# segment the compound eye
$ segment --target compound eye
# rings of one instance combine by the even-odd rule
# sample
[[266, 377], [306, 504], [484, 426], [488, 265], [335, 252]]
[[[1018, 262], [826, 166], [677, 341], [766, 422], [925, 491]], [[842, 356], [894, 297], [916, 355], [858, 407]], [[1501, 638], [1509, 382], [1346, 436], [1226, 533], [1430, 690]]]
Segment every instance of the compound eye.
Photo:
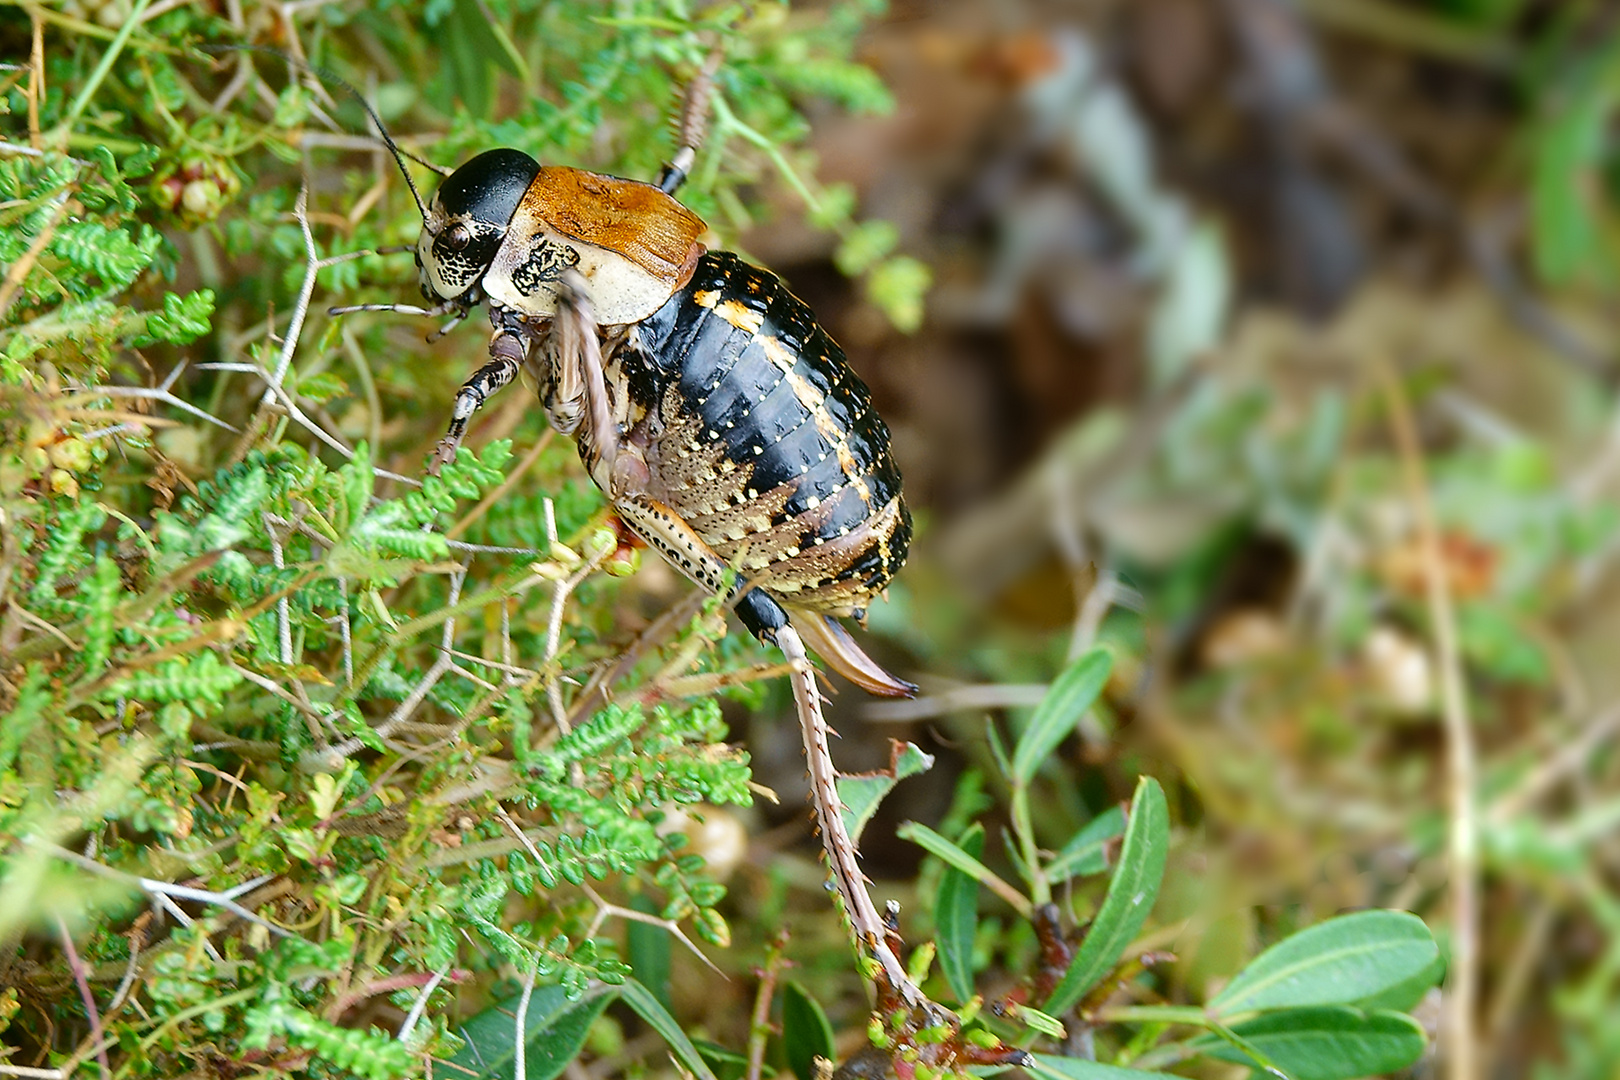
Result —
[[471, 230], [463, 223], [457, 223], [450, 226], [444, 235], [444, 242], [450, 250], [459, 252], [467, 248], [472, 239]]

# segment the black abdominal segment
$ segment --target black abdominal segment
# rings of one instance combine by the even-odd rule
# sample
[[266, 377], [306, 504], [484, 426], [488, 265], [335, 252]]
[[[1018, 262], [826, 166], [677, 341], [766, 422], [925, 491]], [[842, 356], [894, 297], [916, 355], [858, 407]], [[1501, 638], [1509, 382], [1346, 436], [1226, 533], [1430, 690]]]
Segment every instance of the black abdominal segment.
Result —
[[[769, 558], [760, 581], [791, 602], [819, 606], [820, 586], [843, 581], [837, 605], [860, 612], [866, 595], [882, 589], [904, 561], [910, 539], [910, 518], [899, 499], [901, 478], [891, 455], [888, 429], [873, 408], [869, 390], [851, 370], [842, 351], [776, 276], [748, 265], [728, 252], [704, 254], [689, 284], [637, 328], [640, 350], [627, 350], [620, 359], [631, 397], [651, 412], [662, 410], [665, 428], [685, 430], [693, 470], [712, 470], [717, 459], [737, 483], [733, 499], [722, 511], [705, 506], [678, 507], [694, 529], [725, 556]], [[675, 506], [683, 480], [695, 487], [703, 477], [665, 476]], [[818, 548], [827, 553], [811, 568]], [[792, 577], [778, 584], [777, 573]]]

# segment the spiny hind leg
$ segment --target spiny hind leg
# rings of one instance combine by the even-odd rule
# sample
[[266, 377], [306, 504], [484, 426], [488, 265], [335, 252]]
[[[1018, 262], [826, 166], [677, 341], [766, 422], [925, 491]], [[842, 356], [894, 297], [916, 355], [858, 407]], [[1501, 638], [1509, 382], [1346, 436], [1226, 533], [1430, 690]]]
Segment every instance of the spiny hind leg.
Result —
[[[804, 644], [783, 606], [762, 590], [740, 582], [730, 586], [731, 591], [744, 590], [735, 610], [748, 629], [763, 641], [776, 645], [793, 668], [790, 678], [811, 778], [811, 800], [820, 829], [832, 879], [844, 903], [862, 952], [877, 959], [885, 977], [907, 1005], [935, 1008], [911, 979], [891, 947], [885, 928], [867, 889], [857, 859], [855, 845], [843, 823], [836, 783], [838, 774], [828, 747], [828, 734], [814, 668]], [[726, 564], [672, 508], [645, 495], [627, 494], [614, 499], [614, 508], [621, 518], [678, 569], [711, 592], [723, 593], [732, 577]]]
[[785, 623], [776, 633], [776, 642], [793, 669], [790, 678], [810, 775], [811, 800], [827, 858], [830, 877], [841, 898], [860, 951], [876, 960], [888, 985], [907, 1007], [923, 1010], [928, 1023], [956, 1023], [956, 1018], [930, 1001], [910, 977], [892, 945], [891, 936], [870, 895], [857, 858], [856, 849], [842, 818], [843, 806], [837, 788], [838, 774], [828, 746], [829, 729], [821, 709], [821, 698], [805, 647], [792, 623]]
[[[616, 495], [613, 504], [621, 519], [688, 577], [715, 593], [742, 591], [735, 610], [748, 629], [763, 641], [778, 646], [793, 669], [790, 678], [811, 778], [811, 797], [833, 883], [842, 898], [861, 952], [878, 960], [884, 978], [908, 1007], [925, 1009], [943, 1019], [951, 1016], [932, 1004], [910, 978], [891, 945], [888, 934], [869, 893], [857, 859], [855, 845], [844, 824], [836, 783], [838, 775], [828, 747], [828, 733], [814, 668], [802, 639], [781, 604], [762, 590], [734, 580], [726, 562], [672, 508], [642, 493]], [[812, 613], [800, 613], [801, 617], [816, 619]]]
[[735, 577], [729, 566], [691, 527], [679, 514], [665, 504], [640, 493], [627, 493], [614, 498], [614, 508], [622, 520], [680, 572], [712, 593], [730, 597], [741, 593], [734, 610], [749, 632], [768, 644], [777, 644], [777, 632], [790, 624], [787, 613], [773, 597]]

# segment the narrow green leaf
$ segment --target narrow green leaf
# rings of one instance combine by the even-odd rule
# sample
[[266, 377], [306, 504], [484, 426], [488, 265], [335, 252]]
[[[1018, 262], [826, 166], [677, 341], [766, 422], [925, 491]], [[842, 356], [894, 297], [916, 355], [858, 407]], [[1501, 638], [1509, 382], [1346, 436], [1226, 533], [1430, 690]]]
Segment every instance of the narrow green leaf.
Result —
[[[514, 1017], [521, 999], [514, 996], [472, 1017], [457, 1033], [466, 1043], [450, 1061], [483, 1080], [551, 1080], [561, 1074], [582, 1046], [591, 1025], [613, 999], [618, 988], [598, 985], [578, 1001], [570, 1002], [562, 985], [535, 987], [525, 1017]], [[515, 1077], [517, 1034], [521, 1027], [525, 1046], [525, 1076]]]
[[[1294, 1080], [1345, 1080], [1389, 1073], [1410, 1066], [1420, 1058], [1427, 1042], [1422, 1027], [1412, 1017], [1392, 1012], [1365, 1013], [1351, 1008], [1340, 1006], [1280, 1010], [1234, 1026], [1232, 1031]], [[1253, 1063], [1241, 1050], [1213, 1036], [1201, 1036], [1189, 1045], [1207, 1056], [1243, 1064]]]
[[1217, 1015], [1226, 1016], [1262, 1009], [1342, 1004], [1364, 1000], [1405, 982], [1434, 963], [1439, 951], [1425, 923], [1407, 912], [1371, 910], [1331, 919], [1295, 934], [1266, 950], [1245, 968], [1207, 1006]]
[[898, 836], [917, 844], [977, 881], [986, 881], [997, 876], [977, 859], [927, 826], [917, 822], [905, 822], [897, 831]]
[[1075, 727], [1078, 720], [1094, 703], [1108, 680], [1112, 663], [1111, 654], [1104, 648], [1094, 648], [1081, 657], [1057, 678], [1037, 708], [1028, 726], [1018, 740], [1012, 763], [1012, 778], [1015, 783], [1027, 785], [1043, 762]]
[[1062, 1042], [1068, 1037], [1067, 1030], [1060, 1020], [1030, 1006], [1013, 1004], [1008, 1006], [1006, 1013], [1008, 1019], [1014, 1020], [1031, 1031], [1047, 1038]]
[[990, 753], [998, 771], [1004, 776], [1012, 777], [1012, 766], [1000, 730], [993, 720], [986, 725], [985, 732]]
[[1612, 93], [1602, 80], [1592, 80], [1534, 131], [1530, 193], [1532, 257], [1537, 272], [1547, 284], [1565, 284], [1602, 258], [1602, 231], [1596, 200], [1590, 192], [1599, 190], [1591, 175], [1601, 165], [1613, 106]]
[[683, 1068], [699, 1080], [717, 1080], [706, 1061], [671, 1014], [645, 986], [631, 977], [617, 988], [621, 999], [661, 1036]]
[[[671, 934], [662, 926], [634, 920], [626, 920], [626, 933], [628, 960], [636, 978], [647, 988], [666, 1010], [672, 1009], [670, 993], [671, 967]], [[652, 915], [658, 915], [659, 906], [645, 895], [636, 895], [630, 904], [635, 910]]]
[[750, 1060], [744, 1055], [713, 1042], [699, 1039], [694, 1041], [694, 1046], [705, 1062], [711, 1066], [718, 1080], [738, 1080], [746, 1074]]
[[1040, 1054], [1034, 1054], [1035, 1066], [1030, 1071], [1049, 1080], [1139, 1080], [1144, 1076], [1160, 1076], [1164, 1074], [1102, 1064], [1073, 1057]]
[[835, 1061], [834, 1037], [831, 1025], [818, 1002], [795, 981], [786, 981], [782, 988], [782, 1027], [784, 1048], [788, 1063], [799, 1080], [815, 1080], [816, 1073], [814, 1062], [817, 1056]]
[[1118, 866], [1100, 908], [1066, 974], [1042, 1009], [1059, 1017], [1066, 1013], [1117, 964], [1130, 942], [1134, 940], [1152, 909], [1161, 883], [1169, 846], [1169, 823], [1167, 806], [1161, 786], [1151, 777], [1141, 777], [1133, 799]]
[[991, 889], [1027, 918], [1032, 915], [1033, 907], [1031, 901], [975, 858], [927, 826], [912, 820], [901, 825], [897, 832], [899, 837], [917, 844]]
[[1045, 873], [1050, 881], [1060, 882], [1072, 877], [1099, 874], [1108, 868], [1107, 846], [1125, 831], [1126, 816], [1122, 807], [1116, 805], [1099, 815], [1077, 832], [1046, 868]]
[[[941, 968], [957, 1002], [966, 1002], [973, 996], [972, 955], [978, 920], [977, 908], [979, 888], [976, 878], [948, 863], [939, 885], [934, 913]], [[975, 824], [960, 838], [959, 845], [964, 853], [976, 859], [981, 855], [985, 840], [983, 825]]]
[[836, 781], [838, 793], [843, 806], [842, 815], [846, 828], [852, 840], [858, 843], [863, 829], [875, 813], [882, 800], [900, 780], [926, 772], [936, 760], [910, 742], [902, 744], [896, 741], [892, 745], [890, 768], [867, 774], [857, 774], [842, 776]]

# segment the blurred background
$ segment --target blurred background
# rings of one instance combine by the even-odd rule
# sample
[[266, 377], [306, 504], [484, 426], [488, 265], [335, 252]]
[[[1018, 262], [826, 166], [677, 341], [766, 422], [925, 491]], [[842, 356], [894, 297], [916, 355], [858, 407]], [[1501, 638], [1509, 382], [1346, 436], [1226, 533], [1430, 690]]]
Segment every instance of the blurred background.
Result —
[[[880, 119], [815, 116], [822, 179], [853, 183], [866, 210], [899, 225], [902, 248], [935, 272], [920, 330], [900, 334], [836, 272], [826, 242], [787, 221], [745, 233], [744, 247], [784, 274], [842, 340], [883, 407], [922, 527], [915, 560], [873, 622], [929, 695], [922, 703], [877, 706], [846, 692], [835, 706], [843, 756], [876, 765], [902, 733], [943, 756], [935, 772], [896, 790], [896, 813], [931, 822], [945, 804], [934, 784], [953, 767], [988, 767], [983, 684], [999, 682], [1006, 703], [1098, 636], [1121, 646], [1108, 704], [1066, 749], [1077, 817], [1125, 797], [1138, 770], [1175, 778], [1183, 827], [1157, 918], [1185, 918], [1177, 977], [1193, 983], [1230, 968], [1266, 927], [1366, 906], [1408, 907], [1449, 933], [1457, 724], [1469, 739], [1479, 881], [1479, 1039], [1488, 1076], [1620, 1075], [1615, 1016], [1617, 665], [1617, 408], [1620, 14], [1613, 5], [1509, 0], [1125, 0], [1068, 4], [897, 3], [859, 45], [896, 97], [895, 112]], [[881, 826], [865, 841], [871, 865], [906, 867], [905, 844], [873, 857]], [[797, 769], [792, 732], [778, 729], [783, 773]], [[1461, 690], [1449, 735], [1443, 686], [1453, 674]], [[1437, 553], [1425, 548], [1423, 504], [1432, 505]], [[1448, 597], [1437, 613], [1427, 589], [1438, 576]]]
[[[1050, 678], [1094, 643], [1116, 656], [1107, 692], [1044, 772], [1037, 830], [1063, 836], [1128, 798], [1140, 773], [1158, 776], [1169, 795], [1176, 836], [1150, 939], [1177, 959], [1160, 970], [1165, 1000], [1203, 1000], [1263, 945], [1337, 913], [1375, 906], [1414, 910], [1470, 969], [1478, 1053], [1488, 1077], [1620, 1077], [1620, 394], [1620, 9], [1602, 0], [927, 0], [687, 11], [679, 5], [453, 4], [236, 4], [140, 4], [153, 39], [253, 41], [332, 65], [373, 99], [401, 142], [445, 163], [506, 143], [553, 160], [648, 178], [669, 150], [668, 116], [717, 24], [736, 28], [709, 147], [684, 198], [712, 224], [709, 240], [779, 272], [842, 344], [888, 421], [917, 526], [913, 558], [861, 638], [887, 667], [923, 685], [918, 701], [878, 702], [842, 685], [829, 709], [844, 770], [883, 768], [896, 738], [936, 755], [934, 768], [897, 786], [862, 841], [876, 892], [905, 902], [908, 934], [922, 939], [941, 867], [894, 834], [899, 822], [1006, 822], [988, 729], [1018, 730]], [[274, 361], [305, 271], [303, 234], [290, 216], [302, 178], [322, 253], [414, 240], [417, 214], [355, 107], [297, 84], [273, 57], [209, 59], [153, 46], [128, 51], [69, 146], [161, 144], [138, 213], [165, 237], [143, 297], [208, 288], [218, 296], [210, 337], [99, 360], [93, 381], [35, 319], [50, 307], [29, 293], [9, 313], [45, 385], [116, 381], [169, 426], [8, 483], [7, 495], [93, 490], [144, 523], [261, 442], [293, 441], [340, 461], [284, 418], [253, 427], [262, 384], [241, 371], [174, 370], [182, 362]], [[723, 717], [780, 803], [714, 812], [695, 842], [730, 888], [728, 982], [676, 948], [672, 1004], [683, 1021], [731, 1047], [745, 1042], [754, 965], [780, 924], [796, 931], [789, 951], [849, 1051], [861, 1043], [867, 1003], [822, 889], [787, 688], [763, 683], [730, 694]], [[323, 271], [290, 375], [310, 422], [396, 473], [415, 477], [485, 339], [475, 324], [427, 347], [418, 321], [384, 314], [329, 320], [325, 304], [416, 299], [410, 260], [348, 262]], [[583, 680], [686, 591], [650, 556], [633, 578], [587, 583], [568, 622], [568, 670]], [[58, 115], [132, 5], [72, 1], [0, 14], [8, 59], [46, 41]], [[565, 540], [601, 507], [560, 439], [465, 541], [538, 545], [546, 497]], [[985, 994], [1004, 993], [1030, 966], [1036, 941], [988, 900], [978, 961]], [[524, 388], [486, 409], [468, 444], [511, 436], [521, 457], [543, 437], [545, 420]], [[341, 649], [311, 619], [305, 665], [263, 670], [288, 687], [339, 679]], [[543, 592], [482, 625], [486, 658], [496, 627], [532, 644], [545, 638]], [[606, 1039], [586, 1078], [638, 1067], [662, 1044]], [[24, 68], [9, 69], [10, 141], [27, 141]], [[768, 658], [734, 631], [719, 653], [729, 665]], [[465, 703], [434, 693], [422, 716], [445, 725]], [[233, 422], [242, 437], [197, 421], [177, 401]], [[1444, 1005], [1432, 994], [1417, 1015], [1438, 1031]], [[404, 695], [355, 710], [373, 722]], [[438, 577], [416, 609], [444, 606]]]

